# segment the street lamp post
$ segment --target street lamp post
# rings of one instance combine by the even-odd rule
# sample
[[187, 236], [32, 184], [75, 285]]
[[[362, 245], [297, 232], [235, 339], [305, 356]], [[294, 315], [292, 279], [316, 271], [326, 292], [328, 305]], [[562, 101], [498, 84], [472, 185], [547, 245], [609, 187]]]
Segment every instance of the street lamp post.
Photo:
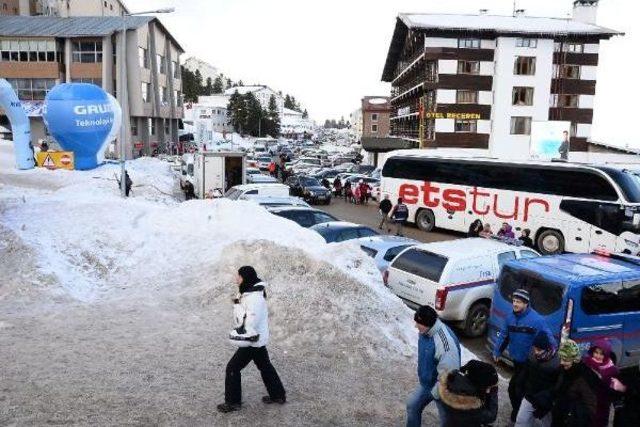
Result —
[[120, 162], [121, 166], [120, 187], [122, 197], [126, 197], [126, 181], [125, 177], [126, 167], [126, 151], [125, 147], [126, 143], [126, 135], [129, 115], [128, 102], [128, 96], [125, 77], [126, 69], [126, 38], [127, 26], [126, 17], [147, 14], [158, 14], [171, 13], [176, 9], [172, 8], [164, 8], [155, 10], [132, 13], [127, 13], [122, 15], [122, 23], [121, 58], [119, 66], [120, 74], [120, 90], [122, 102], [121, 108], [123, 118], [120, 131]]

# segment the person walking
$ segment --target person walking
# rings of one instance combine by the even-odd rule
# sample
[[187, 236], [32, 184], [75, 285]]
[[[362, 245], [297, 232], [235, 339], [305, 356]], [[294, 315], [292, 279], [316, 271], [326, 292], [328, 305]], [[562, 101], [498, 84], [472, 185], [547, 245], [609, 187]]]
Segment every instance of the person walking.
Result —
[[613, 393], [613, 390], [623, 391], [624, 386], [622, 386], [617, 378], [619, 371], [615, 364], [611, 358], [611, 344], [609, 340], [605, 338], [601, 338], [593, 341], [587, 353], [582, 359], [583, 363], [595, 373], [600, 379], [596, 392], [597, 404], [595, 416], [591, 424], [592, 427], [606, 427], [608, 423]]
[[551, 412], [555, 398], [554, 392], [560, 371], [560, 363], [556, 348], [548, 334], [543, 331], [539, 331], [533, 341], [533, 345], [523, 371], [519, 378], [520, 387], [523, 391], [523, 398], [516, 418], [515, 427], [532, 427], [536, 425], [542, 427], [550, 427], [552, 419]]
[[333, 186], [336, 198], [337, 197], [341, 197], [342, 193], [342, 183], [337, 175], [333, 182]]
[[436, 311], [428, 306], [419, 306], [414, 315], [414, 321], [419, 333], [418, 342], [418, 372], [419, 384], [414, 392], [410, 396], [406, 404], [407, 418], [406, 427], [420, 427], [422, 422], [422, 412], [431, 401], [436, 400], [441, 425], [446, 425], [446, 413], [440, 401], [438, 378], [446, 372], [452, 371], [460, 368], [460, 346], [456, 335], [439, 319]]
[[344, 185], [344, 197], [346, 202], [349, 202], [353, 196], [352, 192], [352, 188], [351, 184], [349, 180], [346, 180], [346, 181]]
[[266, 298], [266, 284], [259, 279], [254, 268], [250, 266], [243, 266], [238, 271], [236, 282], [239, 287], [239, 292], [234, 301], [234, 328], [230, 333], [229, 338], [232, 344], [239, 347], [227, 365], [225, 381], [225, 402], [217, 406], [218, 411], [225, 413], [240, 410], [242, 402], [241, 381], [241, 372], [252, 360], [260, 372], [268, 394], [262, 398], [263, 403], [268, 404], [276, 403], [283, 405], [286, 401], [286, 393], [277, 371], [271, 363], [266, 346], [269, 338], [268, 313]]
[[523, 395], [520, 378], [532, 347], [534, 338], [542, 331], [546, 333], [554, 347], [555, 341], [549, 328], [544, 320], [530, 305], [530, 296], [528, 291], [524, 289], [519, 289], [512, 293], [512, 312], [507, 315], [498, 333], [494, 344], [493, 355], [496, 364], [503, 352], [507, 347], [514, 365], [514, 372], [509, 384], [508, 391], [512, 409], [511, 414], [511, 421], [515, 422]]
[[596, 393], [599, 380], [596, 374], [581, 362], [581, 352], [576, 342], [567, 338], [562, 342], [558, 351], [561, 368], [561, 372], [555, 392], [556, 396], [552, 413], [552, 427], [588, 427], [595, 416], [597, 401]]
[[519, 238], [519, 239], [522, 243], [522, 245], [529, 248], [533, 248], [534, 245], [532, 239], [530, 238], [531, 230], [529, 229], [523, 229]]
[[396, 236], [402, 236], [402, 228], [408, 218], [408, 207], [403, 202], [403, 198], [398, 198], [397, 204], [391, 209], [390, 215], [396, 225]]
[[378, 228], [382, 229], [384, 225], [388, 220], [389, 218], [389, 214], [392, 208], [392, 204], [390, 200], [389, 201], [389, 196], [387, 193], [379, 204], [379, 212], [382, 218]]
[[483, 230], [483, 224], [481, 220], [477, 219], [473, 221], [468, 230], [467, 237], [480, 237], [480, 234]]
[[471, 360], [458, 370], [454, 370], [441, 376], [439, 382], [439, 394], [445, 414], [445, 427], [481, 427], [495, 422], [498, 411], [498, 377], [495, 367], [490, 364], [475, 360]]

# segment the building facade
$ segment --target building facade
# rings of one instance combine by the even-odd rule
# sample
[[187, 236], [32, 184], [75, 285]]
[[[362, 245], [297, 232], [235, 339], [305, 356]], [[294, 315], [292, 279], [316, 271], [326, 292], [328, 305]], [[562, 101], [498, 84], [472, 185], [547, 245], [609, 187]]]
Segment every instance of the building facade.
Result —
[[[314, 132], [315, 127], [314, 123], [311, 119], [303, 117], [303, 113], [293, 110], [287, 108], [283, 108], [283, 114], [281, 118], [281, 136], [292, 139], [302, 139], [310, 137]], [[271, 135], [275, 137], [277, 135]]]
[[362, 108], [359, 108], [350, 113], [349, 117], [349, 121], [351, 125], [351, 129], [357, 140], [361, 139], [363, 131]]
[[[128, 114], [122, 118], [126, 133], [126, 151], [128, 157], [165, 150], [167, 146], [178, 140], [178, 124], [183, 115], [181, 71], [179, 63], [183, 50], [157, 18], [141, 16], [131, 17], [46, 17], [2, 16], [0, 20], [0, 77], [5, 78], [12, 84], [26, 109], [32, 124], [32, 137], [34, 145], [46, 136], [41, 110], [46, 93], [58, 83], [75, 82], [96, 84], [115, 96]], [[121, 77], [118, 64], [122, 61], [122, 23], [126, 26], [126, 73]]]
[[0, 3], [0, 15], [46, 16], [70, 17], [75, 16], [121, 16], [129, 11], [121, 0], [2, 0]]
[[231, 87], [225, 90], [224, 95], [230, 96], [237, 92], [241, 95], [249, 93], [253, 93], [259, 102], [264, 110], [268, 110], [270, 98], [274, 95], [279, 115], [281, 122], [284, 115], [284, 99], [281, 95], [265, 85], [256, 85], [254, 86], [241, 86]]
[[363, 98], [361, 102], [362, 120], [362, 138], [385, 138], [389, 136], [390, 132], [390, 116], [392, 111], [390, 102], [388, 97], [378, 97], [371, 96]]
[[228, 109], [229, 97], [225, 95], [213, 95], [211, 96], [198, 96], [198, 103], [192, 106], [193, 113], [193, 124], [195, 129], [204, 129], [208, 132], [228, 133], [233, 131], [228, 114]]
[[591, 131], [600, 41], [622, 33], [595, 25], [598, 0], [575, 0], [573, 18], [569, 19], [526, 17], [521, 11], [513, 16], [409, 14], [399, 16], [387, 58], [382, 80], [392, 84], [391, 103], [393, 111], [391, 119], [391, 135], [423, 148], [460, 148], [475, 149], [492, 157], [528, 159], [532, 122], [570, 121], [570, 151], [586, 151]]

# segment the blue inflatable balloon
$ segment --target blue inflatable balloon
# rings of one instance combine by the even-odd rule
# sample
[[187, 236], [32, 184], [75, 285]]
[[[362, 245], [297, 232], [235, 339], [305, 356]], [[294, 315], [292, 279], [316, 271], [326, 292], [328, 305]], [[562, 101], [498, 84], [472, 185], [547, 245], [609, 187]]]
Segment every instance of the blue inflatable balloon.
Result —
[[93, 84], [77, 83], [66, 83], [55, 86], [47, 95], [43, 115], [48, 129], [51, 134], [64, 150], [74, 151], [75, 168], [81, 170], [93, 169], [98, 166], [97, 155], [108, 142], [108, 138], [114, 126], [114, 110], [112, 102], [107, 93], [101, 88]]

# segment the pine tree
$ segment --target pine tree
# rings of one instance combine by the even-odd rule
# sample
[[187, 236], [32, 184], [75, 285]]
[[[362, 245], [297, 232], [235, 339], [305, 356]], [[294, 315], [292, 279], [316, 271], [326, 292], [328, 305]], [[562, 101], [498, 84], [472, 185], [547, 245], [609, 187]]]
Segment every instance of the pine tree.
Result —
[[263, 128], [266, 124], [266, 130], [263, 131], [263, 134], [268, 135], [275, 137], [279, 136], [280, 132], [281, 126], [278, 108], [275, 96], [271, 95], [269, 100], [268, 109], [266, 113], [266, 119], [263, 123]]
[[307, 119], [308, 117], [308, 113], [307, 109], [304, 109], [303, 114], [302, 112], [302, 117], [303, 119]]
[[223, 91], [223, 81], [221, 75], [218, 75], [215, 79], [215, 80], [212, 87], [212, 93], [215, 94], [221, 94]]
[[247, 121], [247, 110], [244, 97], [239, 94], [237, 89], [230, 97], [227, 109], [231, 124], [236, 132], [241, 133], [245, 133], [247, 128], [245, 128]]
[[196, 76], [192, 71], [188, 69], [183, 67], [182, 72], [182, 78], [184, 98], [185, 102], [197, 102], [197, 98], [199, 93], [199, 88], [197, 87]]
[[262, 108], [259, 102], [253, 93], [249, 92], [244, 97], [244, 103], [246, 110], [246, 125], [245, 132], [253, 136], [258, 136], [260, 131], [261, 126], [260, 122], [264, 115]]
[[198, 95], [202, 95], [204, 92], [203, 80], [202, 75], [198, 69], [196, 69], [195, 74], [195, 86], [197, 94]]
[[237, 84], [237, 85], [241, 87], [244, 86], [243, 81], [241, 80], [239, 80]]
[[226, 81], [226, 88], [229, 88], [233, 86], [233, 83], [231, 79], [229, 78], [227, 78]]
[[211, 77], [208, 77], [206, 81], [206, 86], [204, 87], [203, 94], [207, 96], [209, 96], [213, 94], [214, 93], [213, 88], [213, 83]]

